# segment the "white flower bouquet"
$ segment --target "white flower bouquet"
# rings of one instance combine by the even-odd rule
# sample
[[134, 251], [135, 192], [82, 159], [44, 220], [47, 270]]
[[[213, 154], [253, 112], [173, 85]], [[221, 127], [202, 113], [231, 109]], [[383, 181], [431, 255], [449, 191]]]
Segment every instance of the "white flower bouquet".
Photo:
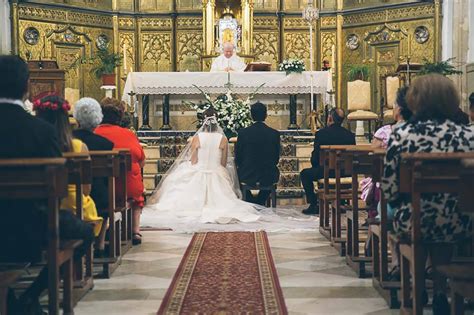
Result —
[[201, 90], [198, 86], [194, 86], [201, 91], [205, 98], [205, 102], [195, 103], [188, 102], [187, 104], [197, 111], [198, 127], [202, 126], [204, 111], [212, 106], [217, 113], [217, 119], [225, 134], [229, 138], [237, 135], [239, 129], [248, 127], [252, 124], [252, 120], [250, 112], [250, 103], [256, 93], [261, 86], [244, 100], [241, 99], [230, 90], [228, 90], [226, 94], [219, 95], [214, 99], [207, 93]]
[[285, 71], [287, 75], [293, 73], [301, 73], [306, 70], [305, 69], [305, 64], [303, 60], [299, 59], [287, 59], [280, 63], [279, 66], [279, 71]]

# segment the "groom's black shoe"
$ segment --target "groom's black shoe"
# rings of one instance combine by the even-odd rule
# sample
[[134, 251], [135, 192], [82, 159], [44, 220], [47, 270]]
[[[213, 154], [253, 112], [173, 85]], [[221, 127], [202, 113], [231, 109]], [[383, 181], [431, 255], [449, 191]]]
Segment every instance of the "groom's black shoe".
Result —
[[319, 208], [317, 204], [310, 204], [308, 208], [302, 211], [303, 214], [308, 215], [318, 215], [319, 213]]

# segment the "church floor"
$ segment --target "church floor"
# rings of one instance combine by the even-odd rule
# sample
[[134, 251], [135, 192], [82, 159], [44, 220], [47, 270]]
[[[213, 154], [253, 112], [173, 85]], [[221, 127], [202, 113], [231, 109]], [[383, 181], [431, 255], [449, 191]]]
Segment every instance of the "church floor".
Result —
[[[336, 251], [329, 245], [328, 241], [317, 232], [309, 233], [269, 233], [269, 240], [289, 313], [294, 314], [369, 314], [373, 315], [398, 314], [399, 310], [389, 310], [384, 301], [372, 287], [371, 279], [358, 279], [355, 274], [345, 263], [343, 258], [338, 256]], [[172, 278], [191, 239], [192, 234], [179, 234], [167, 231], [144, 232], [144, 244], [132, 249], [124, 256], [122, 264], [113, 275], [111, 279], [103, 280], [95, 280], [95, 288], [75, 307], [75, 314], [127, 315], [134, 314], [155, 314], [159, 307]]]

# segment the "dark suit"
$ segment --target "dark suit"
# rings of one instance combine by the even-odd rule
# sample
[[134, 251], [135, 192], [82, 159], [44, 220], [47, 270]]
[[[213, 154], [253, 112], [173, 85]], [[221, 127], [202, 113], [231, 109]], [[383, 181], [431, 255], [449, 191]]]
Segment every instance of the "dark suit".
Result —
[[[235, 148], [235, 160], [238, 172], [240, 182], [252, 185], [259, 183], [262, 185], [270, 185], [279, 181], [279, 171], [277, 166], [280, 156], [280, 135], [278, 131], [269, 127], [264, 122], [257, 122], [252, 125], [239, 131], [238, 139]], [[261, 191], [257, 200], [252, 200], [251, 196], [245, 196], [247, 201], [254, 201], [261, 204], [268, 198], [270, 191]]]
[[[0, 222], [0, 260], [30, 260], [35, 259], [47, 240], [47, 210], [43, 201], [12, 201], [0, 200], [0, 206], [2, 218]], [[18, 105], [1, 103], [0, 108], [0, 115], [3, 119], [0, 125], [0, 158], [39, 158], [58, 157], [62, 156], [58, 140], [56, 128], [46, 122], [31, 115]], [[94, 238], [92, 227], [76, 218], [70, 211], [60, 211], [60, 239], [84, 239], [84, 245], [82, 249], [91, 244]]]
[[324, 177], [324, 172], [323, 167], [319, 164], [320, 154], [320, 145], [355, 145], [355, 136], [353, 133], [339, 125], [333, 124], [320, 130], [315, 134], [314, 147], [311, 158], [312, 167], [301, 171], [300, 176], [306, 194], [307, 202], [313, 205], [317, 204], [317, 197], [314, 191], [314, 186], [313, 181], [318, 180]]
[[[73, 132], [74, 137], [80, 140], [85, 143], [90, 151], [109, 151], [113, 149], [114, 145], [111, 141], [101, 136], [95, 134], [91, 131], [82, 129], [80, 129]], [[108, 207], [108, 178], [93, 178], [91, 194], [90, 194], [95, 203], [98, 210], [102, 216], [107, 214], [107, 211], [105, 211]]]

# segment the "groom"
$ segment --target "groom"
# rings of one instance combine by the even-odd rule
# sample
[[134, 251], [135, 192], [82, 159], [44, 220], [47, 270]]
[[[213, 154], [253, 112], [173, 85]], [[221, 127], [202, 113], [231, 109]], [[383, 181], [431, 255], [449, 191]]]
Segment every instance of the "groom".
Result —
[[[280, 155], [280, 135], [278, 131], [267, 126], [264, 122], [267, 116], [267, 107], [263, 104], [258, 102], [251, 106], [251, 116], [255, 123], [249, 127], [239, 131], [238, 139], [235, 148], [235, 161], [240, 182], [250, 185], [255, 185], [258, 183], [262, 186], [267, 186], [278, 182], [279, 178], [279, 171], [277, 167]], [[264, 205], [271, 191], [259, 191], [258, 197], [254, 197], [249, 191], [244, 197], [246, 201]]]

